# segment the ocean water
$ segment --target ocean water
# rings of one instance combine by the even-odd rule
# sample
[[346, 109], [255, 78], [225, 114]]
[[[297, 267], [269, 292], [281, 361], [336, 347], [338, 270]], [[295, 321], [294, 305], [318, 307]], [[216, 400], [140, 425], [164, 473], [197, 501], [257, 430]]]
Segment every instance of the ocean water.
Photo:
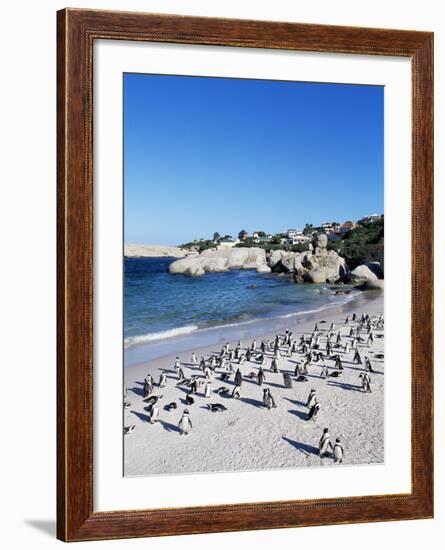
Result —
[[282, 319], [307, 312], [316, 312], [328, 307], [345, 303], [351, 299], [352, 295], [334, 295], [327, 285], [294, 284], [285, 278], [272, 274], [260, 274], [252, 270], [235, 270], [223, 273], [211, 273], [196, 278], [178, 274], [169, 274], [168, 267], [174, 258], [125, 258], [124, 344], [126, 351], [126, 364], [134, 363], [155, 355], [162, 355], [162, 351], [167, 349], [166, 344], [174, 340], [184, 347], [184, 342], [191, 337], [207, 337], [207, 344], [217, 333], [234, 334], [249, 327], [254, 330], [257, 323], [263, 325], [270, 320]]

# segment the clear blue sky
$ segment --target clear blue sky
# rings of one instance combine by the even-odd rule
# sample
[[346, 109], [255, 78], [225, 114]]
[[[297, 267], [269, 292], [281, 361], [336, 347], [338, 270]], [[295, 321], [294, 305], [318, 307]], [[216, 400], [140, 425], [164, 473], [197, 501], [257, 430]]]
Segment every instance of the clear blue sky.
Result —
[[178, 244], [198, 238], [211, 238], [214, 232], [236, 235], [242, 228], [250, 232], [258, 230], [275, 233], [291, 228], [303, 228], [305, 223], [319, 224], [325, 221], [343, 221], [374, 213], [383, 213], [383, 87], [373, 86], [134, 74], [124, 74], [124, 158], [125, 242], [147, 244]]

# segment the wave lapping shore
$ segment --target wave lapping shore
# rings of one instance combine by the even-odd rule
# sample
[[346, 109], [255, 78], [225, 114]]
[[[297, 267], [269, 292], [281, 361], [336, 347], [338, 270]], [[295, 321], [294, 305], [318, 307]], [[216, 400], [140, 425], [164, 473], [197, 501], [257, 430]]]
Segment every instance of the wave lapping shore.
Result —
[[[241, 362], [233, 358], [231, 372], [226, 360], [222, 366], [218, 362], [222, 347], [214, 344], [194, 348], [197, 360], [192, 362], [190, 350], [180, 354], [178, 364], [174, 352], [138, 365], [125, 367], [124, 374], [127, 391], [124, 424], [128, 432], [124, 441], [125, 475], [132, 476], [267, 469], [381, 463], [384, 459], [384, 361], [383, 298], [381, 294], [373, 298], [362, 298], [332, 309], [288, 319], [287, 330], [292, 332], [291, 341], [294, 349], [289, 356], [285, 330], [280, 332], [278, 348], [273, 345], [260, 351], [261, 342], [276, 342], [276, 333], [257, 336], [255, 352]], [[312, 388], [320, 407], [314, 419], [309, 419], [311, 408], [306, 405]], [[319, 442], [325, 427], [329, 430], [331, 446], [320, 457]], [[187, 435], [181, 433], [185, 408], [189, 413], [192, 426]], [[334, 448], [338, 437], [344, 453], [342, 462], [336, 461]], [[238, 354], [245, 355], [252, 344], [251, 340], [242, 342]], [[228, 342], [232, 355], [237, 346], [237, 338]], [[266, 377], [259, 385], [260, 367]], [[146, 375], [154, 383], [147, 390]], [[369, 377], [370, 392], [363, 381]], [[264, 390], [268, 391], [276, 407], [271, 402]], [[370, 362], [372, 373], [366, 363], [366, 356]], [[356, 353], [354, 345], [362, 363], [357, 362]], [[202, 356], [205, 360], [205, 368], [200, 364]]]

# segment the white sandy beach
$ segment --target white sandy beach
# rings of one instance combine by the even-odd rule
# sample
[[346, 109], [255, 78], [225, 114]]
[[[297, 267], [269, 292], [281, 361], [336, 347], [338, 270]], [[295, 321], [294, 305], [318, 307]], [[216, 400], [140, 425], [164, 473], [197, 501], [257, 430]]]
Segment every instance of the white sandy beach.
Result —
[[[309, 367], [307, 382], [296, 382], [294, 376], [295, 362], [303, 360], [303, 355], [298, 353], [278, 360], [279, 373], [270, 373], [271, 351], [264, 368], [266, 380], [261, 388], [255, 380], [243, 379], [240, 400], [218, 395], [215, 391], [222, 386], [234, 387], [233, 374], [227, 382], [219, 379], [222, 372], [218, 368], [212, 379], [212, 396], [206, 399], [200, 386], [193, 405], [184, 403], [190, 389], [177, 385], [178, 377], [174, 368], [175, 354], [125, 368], [124, 377], [128, 392], [127, 400], [132, 404], [124, 411], [124, 426], [135, 425], [135, 429], [124, 437], [125, 475], [129, 476], [305, 467], [332, 466], [332, 457], [319, 458], [318, 445], [324, 427], [329, 429], [332, 444], [338, 436], [345, 451], [343, 465], [378, 463], [384, 462], [384, 360], [374, 355], [384, 353], [383, 332], [374, 329], [375, 343], [369, 347], [365, 343], [357, 345], [362, 357], [369, 356], [375, 373], [370, 373], [372, 393], [363, 393], [359, 374], [365, 371], [365, 366], [352, 363], [353, 351], [342, 357], [344, 369], [340, 378], [320, 378], [321, 363], [312, 363]], [[340, 331], [344, 342], [351, 340], [348, 336], [350, 328], [358, 323], [344, 324], [346, 316], [351, 317], [352, 313], [378, 315], [383, 314], [383, 293], [364, 293], [361, 297], [348, 304], [306, 316], [290, 319], [288, 329], [292, 331], [297, 342], [302, 334], [311, 335], [316, 321], [325, 334], [333, 321], [336, 325], [335, 332]], [[163, 395], [159, 404], [160, 414], [158, 423], [150, 424], [142, 392], [145, 375], [150, 372], [157, 383], [162, 372], [167, 374], [167, 385], [163, 388], [155, 387], [153, 395]], [[186, 378], [196, 374], [204, 380], [204, 375], [197, 365], [190, 365], [191, 351], [195, 351], [198, 357], [220, 353], [220, 344], [205, 348], [190, 350], [179, 355]], [[307, 420], [306, 401], [311, 388], [315, 389], [321, 408], [316, 420]], [[178, 424], [185, 408], [189, 409], [193, 427], [189, 435], [180, 435]], [[262, 405], [263, 388], [269, 388], [277, 404], [277, 408], [267, 409]], [[246, 361], [240, 368], [243, 376], [259, 368], [258, 363]], [[227, 411], [213, 413], [207, 408], [208, 403], [222, 403]], [[282, 371], [288, 371], [292, 377], [292, 389], [284, 388]], [[273, 339], [276, 333], [258, 334], [258, 345], [262, 339]], [[177, 410], [167, 411], [163, 406], [174, 401], [178, 406]], [[326, 364], [333, 370], [334, 360], [326, 359]], [[242, 348], [250, 347], [251, 341], [242, 341]], [[321, 339], [321, 350], [325, 348], [325, 338]], [[232, 348], [236, 345], [236, 340], [229, 343]], [[232, 364], [237, 370], [237, 360]]]

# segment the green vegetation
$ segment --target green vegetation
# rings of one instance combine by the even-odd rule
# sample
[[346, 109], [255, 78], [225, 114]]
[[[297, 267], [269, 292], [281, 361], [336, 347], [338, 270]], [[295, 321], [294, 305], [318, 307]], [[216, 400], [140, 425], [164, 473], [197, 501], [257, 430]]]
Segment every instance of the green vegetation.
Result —
[[211, 240], [206, 240], [202, 239], [202, 240], [193, 241], [188, 243], [180, 244], [179, 247], [182, 248], [189, 250], [195, 249], [200, 252], [204, 251], [209, 249], [216, 248], [217, 244]]
[[[374, 222], [360, 222], [356, 228], [348, 232], [340, 240], [328, 240], [327, 250], [334, 250], [345, 259], [349, 267], [353, 269], [360, 264], [379, 259], [383, 248], [384, 228], [384, 217]], [[271, 239], [267, 241], [267, 234], [263, 231], [257, 231], [260, 242], [252, 237], [248, 237], [234, 246], [241, 248], [259, 247], [267, 251], [282, 250], [300, 253], [308, 250], [308, 244], [306, 243], [292, 245], [286, 242], [282, 244], [281, 240], [285, 237], [284, 233], [275, 234]], [[219, 240], [232, 240], [232, 236], [228, 235], [221, 237], [219, 233], [215, 232], [212, 240], [202, 239], [180, 245], [181, 248], [192, 250], [202, 251], [216, 248]], [[310, 224], [306, 224], [303, 233], [309, 235], [317, 231], [321, 232], [322, 228], [317, 228]]]
[[358, 227], [350, 231], [344, 235], [341, 241], [329, 241], [328, 248], [337, 251], [340, 255], [344, 257], [351, 270], [363, 263], [378, 260], [383, 247], [384, 229], [384, 218], [377, 221], [366, 223], [360, 223]]

